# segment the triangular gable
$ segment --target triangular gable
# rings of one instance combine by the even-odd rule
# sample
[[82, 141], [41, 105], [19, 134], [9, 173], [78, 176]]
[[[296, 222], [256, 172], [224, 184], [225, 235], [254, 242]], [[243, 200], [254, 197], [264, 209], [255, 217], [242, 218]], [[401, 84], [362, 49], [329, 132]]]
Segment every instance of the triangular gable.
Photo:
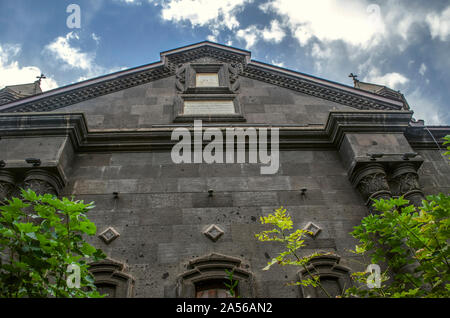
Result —
[[167, 51], [161, 53], [161, 61], [103, 76], [62, 87], [0, 106], [0, 112], [35, 112], [52, 111], [70, 105], [160, 79], [175, 75], [178, 67], [182, 64], [194, 61], [207, 63], [209, 59], [231, 64], [239, 70], [239, 75], [265, 82], [355, 108], [360, 109], [393, 110], [408, 109], [407, 104], [400, 100], [386, 97], [341, 84], [298, 72], [252, 60], [251, 59], [251, 52], [207, 41]]

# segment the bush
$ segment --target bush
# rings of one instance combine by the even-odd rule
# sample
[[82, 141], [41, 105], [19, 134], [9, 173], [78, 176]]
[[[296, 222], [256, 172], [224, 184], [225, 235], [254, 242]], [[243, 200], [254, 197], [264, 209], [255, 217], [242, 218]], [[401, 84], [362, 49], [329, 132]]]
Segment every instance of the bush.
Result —
[[[363, 286], [347, 289], [347, 295], [367, 297], [450, 297], [450, 267], [449, 263], [450, 253], [449, 245], [450, 229], [450, 195], [439, 194], [430, 196], [422, 202], [422, 206], [417, 208], [401, 197], [396, 199], [384, 200], [385, 199], [376, 200], [374, 205], [380, 214], [366, 216], [351, 234], [361, 242], [356, 247], [355, 253], [361, 255], [369, 255], [373, 264], [387, 263], [386, 273], [390, 270], [390, 279], [385, 275], [379, 288], [368, 289]], [[353, 277], [360, 283], [365, 283], [367, 273], [354, 273]], [[412, 264], [415, 270], [403, 272], [398, 270]]]
[[[37, 195], [31, 190], [22, 190], [22, 199], [16, 198], [7, 201], [6, 205], [0, 206], [0, 297], [101, 297], [94, 284], [94, 280], [88, 269], [88, 262], [97, 261], [105, 257], [102, 251], [84, 241], [83, 235], [94, 235], [97, 227], [87, 218], [86, 213], [94, 207], [93, 203], [86, 204], [82, 201], [75, 201], [65, 198], [61, 200], [51, 194]], [[79, 269], [79, 288], [69, 288], [67, 281], [67, 270], [74, 267]]]

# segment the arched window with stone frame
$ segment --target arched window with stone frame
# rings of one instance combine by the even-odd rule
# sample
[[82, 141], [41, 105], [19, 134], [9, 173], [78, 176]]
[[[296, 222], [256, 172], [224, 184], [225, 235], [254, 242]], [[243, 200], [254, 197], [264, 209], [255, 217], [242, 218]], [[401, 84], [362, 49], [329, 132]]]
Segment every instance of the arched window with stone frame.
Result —
[[238, 282], [235, 291], [235, 295], [246, 298], [255, 296], [252, 272], [247, 271], [248, 265], [244, 265], [240, 259], [219, 254], [213, 253], [209, 255], [191, 260], [186, 266], [188, 270], [180, 275], [177, 282], [177, 297], [188, 298], [227, 298], [232, 297], [228, 289], [224, 284], [230, 282], [226, 271], [233, 273], [233, 280]]
[[351, 270], [347, 267], [340, 265], [339, 266], [340, 256], [332, 254], [316, 257], [310, 260], [306, 268], [298, 272], [299, 280], [311, 278], [311, 275], [319, 275], [321, 286], [326, 290], [326, 294], [320, 287], [302, 286], [300, 288], [301, 297], [308, 298], [323, 298], [340, 296], [347, 288], [351, 287], [352, 283], [350, 276]]
[[132, 276], [126, 273], [126, 267], [123, 263], [110, 259], [106, 259], [101, 261], [92, 263], [89, 266], [89, 270], [95, 279], [94, 283], [101, 294], [108, 294], [107, 298], [128, 298], [133, 297], [134, 287], [134, 280]]

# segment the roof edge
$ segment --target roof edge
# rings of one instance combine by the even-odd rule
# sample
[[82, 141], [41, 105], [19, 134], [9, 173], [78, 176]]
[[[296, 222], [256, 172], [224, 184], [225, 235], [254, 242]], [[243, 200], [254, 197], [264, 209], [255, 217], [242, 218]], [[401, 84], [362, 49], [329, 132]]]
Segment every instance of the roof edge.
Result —
[[250, 57], [251, 56], [251, 52], [249, 51], [230, 46], [225, 45], [218, 43], [205, 40], [206, 41], [203, 41], [188, 45], [165, 51], [161, 52], [160, 55], [161, 57], [166, 56], [193, 49], [205, 46], [210, 46], [215, 48], [222, 49], [246, 56]]

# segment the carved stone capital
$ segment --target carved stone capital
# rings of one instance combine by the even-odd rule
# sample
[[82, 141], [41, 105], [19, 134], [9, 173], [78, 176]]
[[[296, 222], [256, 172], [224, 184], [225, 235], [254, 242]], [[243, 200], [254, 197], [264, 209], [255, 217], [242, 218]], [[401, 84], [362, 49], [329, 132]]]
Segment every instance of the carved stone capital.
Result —
[[425, 199], [419, 183], [419, 177], [414, 166], [409, 163], [403, 163], [405, 164], [400, 164], [395, 167], [394, 168], [390, 176], [390, 183], [392, 191], [395, 196], [402, 196], [416, 206], [421, 204], [422, 199]]
[[4, 170], [0, 170], [0, 204], [6, 199], [10, 197], [13, 193], [16, 187], [15, 184], [15, 178], [14, 174], [8, 171]]
[[373, 212], [373, 199], [381, 199], [379, 198], [388, 199], [391, 197], [391, 193], [383, 165], [375, 163], [370, 163], [365, 165], [354, 172], [351, 179], [353, 184], [358, 190], [362, 196], [366, 203], [370, 211]]
[[63, 183], [60, 177], [52, 173], [45, 170], [39, 169], [32, 169], [26, 173], [24, 180], [24, 189], [31, 189], [37, 193], [35, 194], [42, 195], [48, 193], [58, 196], [63, 188]]

